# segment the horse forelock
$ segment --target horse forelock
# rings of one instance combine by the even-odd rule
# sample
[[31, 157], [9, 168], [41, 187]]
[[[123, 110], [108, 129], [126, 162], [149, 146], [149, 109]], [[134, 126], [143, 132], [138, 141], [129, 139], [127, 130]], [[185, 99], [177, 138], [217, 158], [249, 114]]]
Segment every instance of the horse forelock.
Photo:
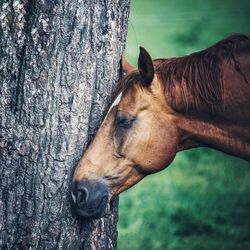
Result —
[[141, 76], [139, 72], [140, 71], [135, 71], [131, 73], [130, 73], [120, 80], [115, 90], [115, 96], [119, 95], [119, 93], [124, 92], [126, 92], [129, 88], [133, 87], [136, 83], [140, 83], [142, 80]]
[[226, 59], [232, 61], [236, 71], [245, 79], [243, 74], [240, 69], [239, 62], [235, 59], [235, 54], [243, 53], [247, 51], [250, 52], [250, 38], [244, 35], [234, 35], [225, 39], [202, 51], [194, 53], [188, 56], [163, 60], [156, 66], [156, 71], [164, 87], [165, 93], [169, 94], [174, 101], [175, 99], [173, 88], [174, 88], [174, 81], [179, 82], [182, 92], [185, 109], [189, 110], [189, 102], [186, 93], [183, 89], [183, 82], [193, 97], [194, 108], [198, 109], [204, 105], [211, 110], [215, 112], [221, 109], [223, 101], [223, 90], [222, 73], [221, 69], [222, 61]]

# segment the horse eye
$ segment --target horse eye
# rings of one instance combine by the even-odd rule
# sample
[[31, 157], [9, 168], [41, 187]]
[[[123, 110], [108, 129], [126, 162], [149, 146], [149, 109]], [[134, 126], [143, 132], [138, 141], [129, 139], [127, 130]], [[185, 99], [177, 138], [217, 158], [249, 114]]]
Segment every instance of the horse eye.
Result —
[[135, 119], [135, 118], [123, 116], [119, 116], [119, 114], [115, 119], [115, 127], [130, 128], [132, 127], [133, 122]]

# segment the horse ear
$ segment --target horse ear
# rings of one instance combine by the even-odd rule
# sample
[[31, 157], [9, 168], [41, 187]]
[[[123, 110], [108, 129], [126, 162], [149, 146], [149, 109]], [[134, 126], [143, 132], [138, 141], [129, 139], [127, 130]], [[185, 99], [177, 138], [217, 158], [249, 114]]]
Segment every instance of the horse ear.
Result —
[[154, 76], [154, 70], [153, 63], [151, 57], [147, 51], [142, 47], [140, 47], [140, 52], [138, 62], [138, 69], [143, 80], [142, 84], [147, 87], [150, 85], [153, 80]]
[[126, 75], [131, 72], [135, 70], [136, 68], [128, 63], [126, 59], [124, 54], [123, 53], [122, 60], [122, 69], [125, 74]]

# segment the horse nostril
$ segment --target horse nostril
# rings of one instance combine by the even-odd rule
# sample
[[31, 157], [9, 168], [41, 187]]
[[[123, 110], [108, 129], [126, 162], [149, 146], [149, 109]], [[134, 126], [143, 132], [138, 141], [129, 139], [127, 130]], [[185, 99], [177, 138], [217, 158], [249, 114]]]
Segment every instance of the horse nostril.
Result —
[[73, 183], [72, 190], [72, 199], [73, 199], [77, 214], [82, 216], [84, 217], [88, 217], [99, 218], [104, 215], [105, 212], [109, 201], [109, 192], [108, 187], [105, 183], [98, 181], [84, 179], [80, 181]]
[[88, 192], [87, 188], [83, 187], [82, 188], [77, 190], [76, 195], [76, 203], [78, 206], [79, 207], [80, 207], [85, 204], [88, 200], [89, 194], [89, 190]]

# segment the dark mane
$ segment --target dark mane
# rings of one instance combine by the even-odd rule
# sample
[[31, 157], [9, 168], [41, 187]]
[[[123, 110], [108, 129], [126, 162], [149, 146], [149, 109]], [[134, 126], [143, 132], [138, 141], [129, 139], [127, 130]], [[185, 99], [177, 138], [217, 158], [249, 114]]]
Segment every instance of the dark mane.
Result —
[[177, 58], [164, 59], [154, 60], [158, 64], [156, 67], [156, 72], [164, 85], [165, 91], [171, 94], [171, 99], [175, 100], [174, 91], [174, 81], [179, 81], [184, 103], [186, 111], [189, 107], [189, 103], [186, 101], [185, 92], [183, 89], [183, 83], [185, 83], [187, 88], [191, 94], [194, 101], [195, 107], [197, 109], [202, 105], [213, 111], [220, 109], [222, 102], [223, 88], [221, 71], [220, 67], [223, 60], [228, 60], [232, 61], [235, 69], [244, 79], [247, 83], [247, 81], [244, 75], [241, 71], [239, 63], [235, 58], [235, 54], [246, 52], [250, 53], [250, 37], [243, 35], [233, 35], [202, 51], [186, 56]]

